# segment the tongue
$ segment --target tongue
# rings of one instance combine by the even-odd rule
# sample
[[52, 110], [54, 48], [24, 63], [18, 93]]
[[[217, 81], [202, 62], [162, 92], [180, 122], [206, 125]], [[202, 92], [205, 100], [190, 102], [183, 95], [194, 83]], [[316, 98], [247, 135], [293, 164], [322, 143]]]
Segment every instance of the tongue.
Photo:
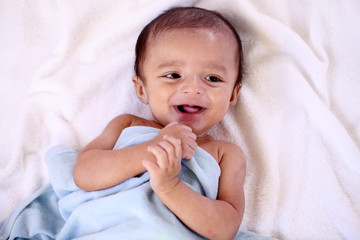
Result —
[[182, 108], [184, 112], [190, 113], [194, 113], [200, 111], [200, 107], [185, 105], [183, 105]]

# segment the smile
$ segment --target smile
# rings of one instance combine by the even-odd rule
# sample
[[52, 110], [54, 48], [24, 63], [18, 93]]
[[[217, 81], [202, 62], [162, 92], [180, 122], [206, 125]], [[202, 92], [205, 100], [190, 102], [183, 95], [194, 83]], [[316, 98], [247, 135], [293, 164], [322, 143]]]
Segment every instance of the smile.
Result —
[[179, 112], [183, 113], [184, 114], [197, 114], [202, 113], [205, 109], [204, 107], [198, 106], [182, 105], [177, 105], [179, 106], [175, 106], [175, 109]]

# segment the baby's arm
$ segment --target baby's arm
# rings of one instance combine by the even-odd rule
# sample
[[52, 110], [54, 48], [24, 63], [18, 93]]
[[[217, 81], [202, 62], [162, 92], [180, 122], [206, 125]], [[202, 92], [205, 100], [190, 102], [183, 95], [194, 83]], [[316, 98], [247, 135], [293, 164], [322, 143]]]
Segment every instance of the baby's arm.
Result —
[[[192, 142], [196, 144], [195, 140], [191, 140], [191, 138], [196, 138], [188, 127], [177, 124], [173, 124], [160, 130], [158, 136], [153, 140], [134, 146], [116, 150], [112, 150], [123, 129], [132, 125], [138, 118], [132, 115], [126, 114], [113, 119], [104, 130], [103, 133], [87, 145], [79, 154], [77, 158], [73, 174], [76, 185], [83, 190], [90, 191], [103, 189], [114, 186], [145, 171], [146, 171], [141, 161], [145, 158], [150, 159], [154, 159], [154, 155], [147, 151], [148, 146], [153, 145], [161, 139], [163, 135], [169, 132], [169, 129], [175, 129], [174, 133], [195, 149], [196, 147]], [[191, 150], [187, 150], [188, 154], [191, 155]], [[189, 149], [189, 146], [184, 146], [184, 149]]]
[[[141, 173], [145, 170], [136, 158], [125, 157], [132, 154], [132, 148], [117, 150], [116, 151], [112, 150], [118, 138], [123, 130], [131, 125], [135, 117], [131, 115], [119, 115], [109, 123], [101, 134], [87, 145], [79, 154], [77, 158], [73, 174], [76, 185], [83, 190], [89, 191], [102, 189], [113, 186], [131, 177]], [[140, 146], [139, 144], [137, 151], [140, 155], [146, 152], [147, 146]], [[143, 147], [145, 150], [141, 151]]]
[[222, 158], [220, 165], [222, 174], [219, 183], [219, 190], [217, 200], [209, 199], [194, 191], [182, 182], [178, 177], [181, 168], [180, 161], [181, 150], [179, 140], [171, 137], [165, 137], [163, 141], [149, 149], [156, 157], [157, 161], [145, 160], [144, 165], [151, 174], [151, 186], [161, 200], [182, 222], [194, 231], [203, 236], [210, 239], [233, 239], [235, 236], [241, 223], [244, 211], [244, 197], [243, 186], [245, 175], [245, 162], [241, 149], [230, 143], [222, 142], [221, 152]]

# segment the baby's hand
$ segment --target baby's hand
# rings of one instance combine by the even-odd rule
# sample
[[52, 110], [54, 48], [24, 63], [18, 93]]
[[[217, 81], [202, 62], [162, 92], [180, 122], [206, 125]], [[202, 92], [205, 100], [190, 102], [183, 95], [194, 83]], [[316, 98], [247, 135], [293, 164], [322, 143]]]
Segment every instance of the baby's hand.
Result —
[[148, 150], [155, 155], [156, 161], [146, 159], [142, 161], [144, 166], [150, 174], [150, 182], [152, 189], [156, 192], [160, 191], [163, 192], [168, 192], [175, 187], [180, 180], [178, 176], [181, 170], [181, 141], [171, 136], [164, 135], [163, 140], [154, 145], [148, 146]]
[[185, 125], [177, 123], [178, 122], [172, 122], [162, 129], [160, 131], [158, 135], [159, 140], [162, 140], [165, 135], [174, 137], [175, 138], [180, 139], [181, 143], [182, 154], [181, 157], [185, 159], [189, 159], [194, 156], [194, 150], [195, 150], [197, 146], [196, 140], [197, 136], [193, 133], [191, 128]]

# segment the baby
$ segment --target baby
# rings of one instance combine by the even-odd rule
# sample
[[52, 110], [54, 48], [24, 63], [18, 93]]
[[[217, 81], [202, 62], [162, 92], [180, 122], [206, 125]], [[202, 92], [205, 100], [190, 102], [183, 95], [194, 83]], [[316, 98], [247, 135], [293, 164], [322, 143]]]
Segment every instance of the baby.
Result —
[[[138, 38], [136, 49], [135, 75], [132, 80], [139, 100], [149, 106], [154, 120], [148, 120], [129, 114], [120, 115], [111, 121], [104, 130], [102, 134], [92, 141], [79, 153], [73, 174], [76, 185], [80, 188], [87, 191], [99, 190], [115, 186], [146, 171], [150, 172], [150, 184], [152, 189], [164, 205], [169, 209], [189, 228], [200, 235], [212, 239], [231, 239], [235, 237], [243, 217], [245, 201], [243, 187], [245, 175], [245, 161], [241, 148], [229, 142], [217, 140], [208, 135], [209, 130], [223, 118], [229, 108], [236, 104], [241, 85], [243, 65], [241, 41], [233, 26], [218, 13], [198, 8], [190, 7], [170, 9], [156, 18], [145, 27]], [[218, 164], [221, 170], [216, 199], [207, 198], [187, 186], [179, 177], [182, 161], [192, 158], [198, 146], [210, 154]], [[123, 130], [135, 126], [145, 126], [160, 129], [157, 136], [151, 140], [134, 146], [113, 150], [118, 139]]]

